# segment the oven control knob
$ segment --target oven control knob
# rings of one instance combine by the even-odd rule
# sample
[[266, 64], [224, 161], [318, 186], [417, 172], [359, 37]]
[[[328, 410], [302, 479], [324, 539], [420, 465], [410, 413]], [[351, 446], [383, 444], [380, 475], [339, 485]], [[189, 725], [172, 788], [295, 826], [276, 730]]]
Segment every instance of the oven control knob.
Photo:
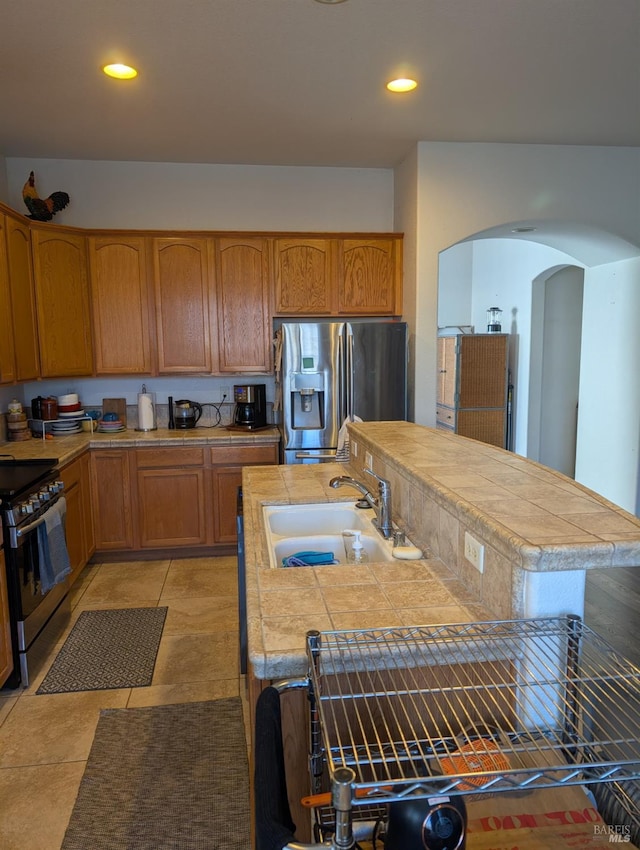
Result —
[[57, 489], [56, 492], [60, 492], [64, 490], [64, 482], [59, 479], [53, 482]]
[[50, 500], [51, 498], [51, 494], [48, 489], [43, 488], [38, 494], [38, 499], [45, 502]]
[[42, 506], [41, 505], [40, 499], [36, 496], [29, 498], [29, 503], [28, 503], [31, 508], [30, 513], [34, 510], [38, 509]]
[[33, 513], [34, 509], [34, 505], [30, 502], [25, 502], [20, 505], [20, 514], [29, 514]]
[[52, 482], [47, 485], [47, 490], [53, 495], [54, 495], [58, 494], [60, 490], [59, 483], [57, 482]]

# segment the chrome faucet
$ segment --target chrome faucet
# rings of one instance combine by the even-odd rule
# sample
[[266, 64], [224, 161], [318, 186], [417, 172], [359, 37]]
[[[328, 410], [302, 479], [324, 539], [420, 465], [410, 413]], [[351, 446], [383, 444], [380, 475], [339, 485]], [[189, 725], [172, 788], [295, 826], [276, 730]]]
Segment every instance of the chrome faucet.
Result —
[[378, 481], [378, 497], [374, 496], [364, 484], [349, 476], [338, 476], [330, 479], [330, 487], [335, 488], [346, 485], [352, 486], [362, 494], [363, 498], [376, 513], [374, 524], [383, 537], [390, 538], [393, 534], [393, 526], [391, 516], [391, 487], [389, 481], [380, 477], [369, 468], [363, 470]]

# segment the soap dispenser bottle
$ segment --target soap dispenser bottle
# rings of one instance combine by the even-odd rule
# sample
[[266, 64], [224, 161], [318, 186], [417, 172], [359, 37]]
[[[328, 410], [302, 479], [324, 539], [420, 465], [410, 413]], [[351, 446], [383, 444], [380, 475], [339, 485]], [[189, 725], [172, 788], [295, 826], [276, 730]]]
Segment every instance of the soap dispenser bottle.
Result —
[[347, 557], [348, 562], [358, 564], [367, 562], [368, 558], [367, 554], [364, 549], [361, 539], [361, 531], [348, 529], [343, 533], [351, 535], [355, 538], [354, 539]]

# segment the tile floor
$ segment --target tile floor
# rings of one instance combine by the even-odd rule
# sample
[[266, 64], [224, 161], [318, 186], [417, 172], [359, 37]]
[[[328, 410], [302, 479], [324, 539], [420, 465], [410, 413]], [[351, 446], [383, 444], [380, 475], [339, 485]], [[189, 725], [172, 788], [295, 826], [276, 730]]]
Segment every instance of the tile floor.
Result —
[[[0, 690], [0, 849], [5, 850], [60, 850], [93, 739], [101, 708], [137, 707], [221, 698], [245, 694], [238, 667], [237, 558], [228, 557], [94, 564], [87, 566], [71, 591], [72, 620], [51, 652], [39, 661], [30, 687], [21, 691]], [[82, 610], [141, 606], [169, 606], [152, 682], [149, 687], [37, 696], [37, 689], [70, 629]]]

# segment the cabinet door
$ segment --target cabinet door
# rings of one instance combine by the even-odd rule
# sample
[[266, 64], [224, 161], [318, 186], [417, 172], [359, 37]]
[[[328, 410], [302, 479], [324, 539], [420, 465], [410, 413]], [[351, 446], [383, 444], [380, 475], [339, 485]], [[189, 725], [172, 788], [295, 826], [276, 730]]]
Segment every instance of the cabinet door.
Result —
[[150, 297], [147, 273], [146, 247], [148, 242], [142, 237], [90, 237], [89, 242], [89, 253], [96, 368], [96, 374], [150, 374], [152, 370], [152, 357], [150, 327]]
[[175, 239], [153, 239], [154, 278], [158, 353], [158, 370], [162, 373], [212, 373], [211, 345], [212, 341], [210, 305], [210, 264], [209, 242], [205, 239]]
[[96, 546], [97, 550], [110, 549], [116, 550], [133, 548], [133, 530], [131, 496], [131, 482], [129, 453], [125, 450], [93, 450], [90, 455], [93, 522], [95, 533]]
[[437, 404], [449, 407], [454, 407], [456, 403], [456, 374], [457, 352], [457, 336], [437, 338]]
[[15, 367], [13, 330], [11, 316], [11, 304], [6, 243], [6, 225], [5, 216], [0, 214], [0, 384], [7, 384], [15, 382]]
[[85, 563], [87, 563], [93, 554], [96, 548], [95, 535], [93, 523], [92, 502], [91, 476], [90, 457], [89, 452], [85, 452], [79, 459], [81, 469], [80, 474], [80, 481], [82, 504], [83, 509], [82, 515], [84, 538], [84, 553]]
[[40, 377], [37, 323], [29, 226], [23, 221], [6, 216], [8, 269], [15, 356], [16, 381], [28, 381]]
[[329, 315], [335, 310], [334, 299], [334, 281], [335, 275], [332, 262], [332, 241], [328, 239], [278, 238], [274, 242], [275, 315]]
[[237, 540], [236, 527], [237, 503], [237, 493], [242, 481], [242, 468], [246, 465], [269, 465], [278, 463], [278, 446], [241, 446], [209, 449], [212, 467], [213, 514], [214, 522], [214, 543], [219, 544], [235, 544]]
[[93, 371], [93, 361], [86, 254], [86, 237], [78, 234], [32, 228], [32, 242], [42, 377], [91, 375]]
[[479, 334], [477, 335], [464, 335], [460, 337], [459, 367], [458, 391], [459, 389], [459, 408], [506, 408], [508, 345], [508, 334]]
[[7, 583], [4, 553], [0, 548], [0, 688], [4, 683], [13, 670], [13, 661], [8, 601]]
[[91, 512], [91, 488], [89, 462], [89, 453], [85, 454], [74, 460], [60, 471], [60, 476], [65, 485], [64, 492], [67, 504], [66, 529], [67, 545], [71, 563], [71, 582], [74, 582], [90, 558], [95, 548], [95, 544]]
[[71, 481], [71, 476], [68, 470], [61, 470], [61, 477], [65, 484], [66, 514], [65, 533], [71, 568], [70, 585], [76, 580], [86, 563], [84, 556], [85, 552], [83, 533], [83, 525], [81, 491], [78, 480]]
[[195, 468], [177, 468], [137, 469], [139, 535], [141, 548], [167, 548], [180, 546], [205, 545], [207, 541], [205, 498], [205, 469]]
[[212, 471], [212, 485], [214, 504], [214, 542], [220, 544], [235, 544], [237, 540], [236, 524], [237, 508], [237, 494], [242, 482], [242, 466], [217, 466]]
[[375, 239], [348, 239], [340, 240], [338, 283], [338, 313], [345, 315], [400, 315], [402, 311], [401, 289], [402, 275], [402, 241], [397, 237]]
[[216, 241], [216, 292], [218, 323], [218, 369], [221, 373], [230, 372], [264, 373], [271, 371], [271, 334], [269, 312], [269, 267], [268, 240], [261, 238], [221, 238]]

